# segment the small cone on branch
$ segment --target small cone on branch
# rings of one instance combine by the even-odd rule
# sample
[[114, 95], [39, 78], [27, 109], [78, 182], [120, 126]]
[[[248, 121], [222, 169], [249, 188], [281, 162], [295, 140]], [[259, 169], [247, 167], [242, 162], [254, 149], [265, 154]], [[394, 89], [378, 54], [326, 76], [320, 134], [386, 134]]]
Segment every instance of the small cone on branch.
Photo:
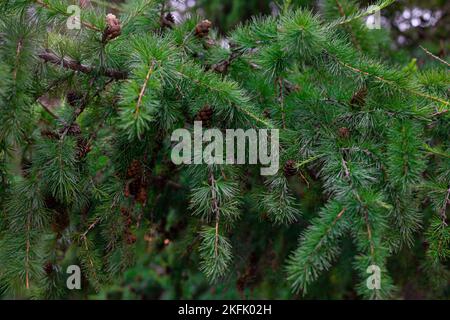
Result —
[[82, 98], [82, 95], [79, 93], [75, 91], [69, 91], [66, 96], [67, 101], [72, 107], [76, 107], [79, 103], [79, 102]]
[[208, 105], [206, 105], [199, 111], [195, 118], [195, 121], [201, 121], [207, 123], [209, 123], [212, 118], [214, 112], [212, 108]]
[[128, 182], [125, 186], [124, 191], [124, 195], [126, 198], [130, 197], [131, 194]]
[[130, 244], [134, 244], [137, 241], [137, 237], [133, 234], [129, 232], [126, 235], [126, 240], [127, 244], [132, 245]]
[[341, 127], [340, 129], [339, 127], [338, 133], [339, 137], [343, 139], [348, 139], [350, 136], [350, 130], [346, 127]]
[[70, 225], [70, 221], [69, 214], [65, 211], [63, 212], [56, 212], [53, 216], [51, 227], [54, 232], [60, 237], [63, 231]]
[[136, 179], [129, 183], [128, 186], [129, 194], [130, 194], [135, 197], [137, 196], [141, 188], [141, 186], [140, 179]]
[[175, 23], [175, 18], [172, 13], [170, 13], [170, 12], [166, 14], [165, 19], [171, 22], [171, 23]]
[[352, 106], [356, 106], [360, 107], [365, 105], [365, 103], [368, 91], [366, 86], [365, 86], [361, 88], [356, 92], [355, 92], [351, 99], [350, 103]]
[[104, 31], [103, 33], [103, 37], [102, 41], [104, 42], [109, 41], [117, 37], [121, 34], [121, 28], [120, 21], [115, 15], [110, 13], [106, 17], [107, 26]]
[[128, 210], [124, 207], [121, 207], [120, 210], [122, 216], [127, 217], [129, 214]]
[[221, 62], [213, 65], [211, 69], [215, 71], [216, 72], [223, 74], [227, 73], [229, 65], [230, 65], [230, 61], [226, 60], [225, 60]]
[[293, 176], [297, 174], [297, 170], [295, 161], [293, 160], [287, 160], [284, 167], [284, 175], [288, 177]]
[[74, 136], [79, 135], [81, 134], [81, 130], [80, 126], [76, 123], [73, 123], [69, 128], [67, 132], [68, 135], [70, 135]]
[[77, 157], [79, 160], [84, 159], [87, 155], [92, 149], [91, 145], [89, 143], [86, 139], [82, 138], [81, 138], [77, 140]]
[[134, 159], [129, 166], [127, 170], [127, 178], [134, 178], [139, 175], [141, 174], [142, 168], [141, 164], [139, 160]]
[[60, 138], [59, 134], [58, 134], [53, 131], [46, 129], [42, 129], [41, 132], [41, 136], [51, 139], [58, 139]]
[[161, 16], [160, 22], [162, 27], [166, 27], [171, 28], [173, 27], [175, 23], [175, 19], [172, 13], [168, 12], [165, 16]]
[[145, 187], [141, 186], [141, 187], [138, 192], [136, 196], [136, 201], [142, 204], [146, 204], [145, 203], [147, 199], [147, 192]]
[[195, 30], [195, 35], [198, 37], [202, 38], [207, 36], [212, 25], [212, 23], [208, 20], [203, 20], [196, 25]]
[[51, 262], [47, 262], [44, 266], [44, 268], [43, 268], [46, 274], [49, 275], [53, 272], [53, 264]]

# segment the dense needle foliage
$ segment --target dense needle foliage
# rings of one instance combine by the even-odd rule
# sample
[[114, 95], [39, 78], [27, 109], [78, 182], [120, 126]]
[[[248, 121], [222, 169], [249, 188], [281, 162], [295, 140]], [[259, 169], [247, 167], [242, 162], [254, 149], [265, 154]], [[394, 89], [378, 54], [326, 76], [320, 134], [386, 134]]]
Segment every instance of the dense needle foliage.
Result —
[[[174, 22], [170, 5], [162, 0], [129, 0], [116, 5], [94, 1], [44, 0], [0, 0], [0, 297], [24, 298], [366, 298], [449, 297], [450, 230], [448, 224], [450, 186], [449, 65], [445, 57], [438, 57], [428, 51], [423, 66], [405, 52], [394, 51], [387, 29], [367, 29], [365, 18], [374, 13], [374, 7], [360, 8], [354, 0], [325, 0], [317, 14], [288, 0], [278, 7], [276, 16], [255, 17], [224, 35], [209, 22], [193, 15]], [[171, 160], [171, 133], [178, 128], [192, 129], [194, 120], [202, 120], [205, 128], [280, 129], [280, 168], [275, 176], [261, 176], [258, 165], [174, 165]], [[82, 290], [66, 289], [67, 266], [80, 265], [82, 272]], [[68, 5], [81, 5], [81, 29], [67, 29]], [[371, 264], [381, 269], [381, 289], [369, 289], [366, 284]], [[384, 0], [374, 4], [382, 10], [395, 1]]]

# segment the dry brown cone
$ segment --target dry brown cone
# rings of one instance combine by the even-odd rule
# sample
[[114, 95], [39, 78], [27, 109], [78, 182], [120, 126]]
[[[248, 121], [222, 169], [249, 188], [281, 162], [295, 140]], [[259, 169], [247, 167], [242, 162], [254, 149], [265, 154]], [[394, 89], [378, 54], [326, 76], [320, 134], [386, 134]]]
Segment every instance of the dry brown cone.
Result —
[[52, 273], [54, 268], [53, 269], [53, 264], [51, 262], [47, 262], [44, 266], [43, 268], [46, 274], [49, 275]]
[[79, 160], [84, 159], [87, 155], [92, 149], [91, 145], [89, 143], [86, 139], [82, 138], [81, 138], [77, 140], [77, 157]]
[[69, 214], [65, 210], [61, 212], [55, 212], [53, 216], [51, 227], [53, 231], [57, 234], [59, 238], [64, 230], [69, 226], [70, 222]]
[[130, 197], [131, 194], [129, 186], [129, 184], [128, 182], [125, 186], [124, 191], [124, 195], [126, 198]]
[[165, 15], [166, 16], [161, 16], [161, 20], [160, 22], [162, 27], [173, 28], [173, 27], [175, 23], [175, 19], [173, 15], [170, 12]]
[[122, 207], [120, 209], [121, 215], [124, 217], [128, 217], [129, 215], [129, 213], [127, 209], [128, 208]]
[[129, 166], [127, 170], [127, 178], [134, 178], [141, 174], [142, 172], [142, 166], [139, 160], [134, 159]]
[[353, 106], [361, 107], [365, 105], [367, 94], [368, 93], [367, 88], [366, 86], [365, 86], [361, 88], [356, 92], [355, 92], [351, 99], [350, 104]]
[[195, 121], [202, 121], [207, 127], [210, 123], [214, 112], [213, 109], [208, 105], [206, 105], [199, 111], [195, 118]]
[[135, 198], [136, 201], [142, 204], [145, 204], [147, 199], [147, 191], [145, 187], [143, 186], [141, 186], [141, 187]]
[[69, 91], [66, 96], [67, 102], [73, 107], [77, 107], [77, 106], [82, 98], [82, 95], [79, 93], [75, 91]]
[[132, 181], [128, 184], [128, 190], [129, 194], [135, 197], [137, 196], [141, 188], [141, 183], [140, 179], [136, 179]]
[[195, 30], [195, 35], [198, 37], [202, 38], [207, 36], [212, 25], [212, 23], [208, 20], [203, 20], [196, 25]]
[[136, 235], [132, 234], [131, 232], [127, 231], [125, 235], [125, 237], [127, 244], [132, 245], [130, 244], [134, 244], [137, 240], [137, 239]]
[[72, 123], [74, 124], [71, 124], [67, 132], [67, 134], [73, 136], [77, 136], [81, 134], [81, 130], [80, 126], [76, 123]]
[[293, 160], [287, 160], [284, 167], [284, 175], [288, 177], [293, 176], [297, 174], [297, 170], [295, 161]]
[[53, 131], [46, 129], [42, 129], [41, 132], [41, 136], [44, 137], [51, 139], [58, 139], [61, 137], [58, 134]]
[[230, 65], [230, 61], [229, 60], [225, 60], [213, 65], [213, 66], [210, 68], [216, 72], [223, 74], [227, 73], [229, 65]]
[[109, 13], [106, 17], [106, 21], [107, 25], [103, 33], [103, 37], [102, 41], [104, 42], [109, 41], [117, 37], [121, 34], [121, 29], [120, 20], [113, 14]]
[[341, 127], [340, 129], [339, 127], [338, 133], [339, 137], [343, 139], [348, 139], [350, 136], [350, 130], [346, 127]]

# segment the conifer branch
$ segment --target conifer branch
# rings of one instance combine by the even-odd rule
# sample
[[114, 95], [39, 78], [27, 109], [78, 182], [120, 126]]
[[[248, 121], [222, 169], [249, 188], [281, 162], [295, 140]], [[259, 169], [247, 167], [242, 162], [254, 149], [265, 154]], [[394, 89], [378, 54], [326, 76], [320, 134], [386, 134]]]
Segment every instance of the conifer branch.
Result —
[[49, 62], [55, 65], [60, 66], [64, 68], [83, 73], [88, 74], [92, 74], [98, 72], [100, 75], [112, 78], [116, 80], [123, 80], [127, 78], [128, 74], [127, 72], [113, 69], [98, 70], [94, 67], [86, 64], [82, 64], [75, 60], [68, 57], [60, 57], [52, 51], [47, 48], [45, 51], [38, 54], [39, 58], [43, 59], [45, 62]]
[[23, 39], [19, 39], [18, 43], [17, 41], [16, 53], [15, 62], [15, 66], [13, 72], [13, 80], [16, 81], [18, 68], [19, 66], [19, 62], [20, 54], [22, 49], [23, 43]]
[[307, 164], [316, 160], [326, 155], [327, 154], [321, 154], [314, 156], [301, 162], [296, 164], [296, 168], [300, 168]]
[[362, 10], [355, 14], [350, 16], [345, 17], [336, 23], [339, 25], [342, 25], [350, 23], [361, 18], [363, 18], [374, 14], [389, 6], [398, 0], [382, 0], [372, 7], [373, 8], [370, 7], [364, 10]]
[[449, 67], [450, 67], [450, 63], [449, 63], [446, 61], [440, 58], [432, 53], [424, 47], [420, 45], [418, 46], [427, 54], [436, 60], [444, 64]]
[[218, 255], [218, 251], [219, 231], [219, 227], [220, 213], [216, 192], [216, 184], [214, 176], [214, 174], [211, 168], [209, 177], [211, 186], [211, 193], [212, 211], [215, 215], [215, 243], [214, 248], [216, 258]]
[[284, 102], [283, 85], [283, 81], [281, 77], [277, 79], [279, 94], [279, 98], [281, 111], [282, 121], [282, 125], [283, 129], [286, 129], [286, 121], [285, 116], [286, 118], [284, 107]]
[[154, 70], [155, 62], [156, 61], [152, 61], [148, 71], [142, 87], [139, 94], [135, 109], [135, 117], [139, 112], [143, 97], [145, 93], [148, 82]]
[[[361, 50], [361, 48], [356, 38], [352, 28], [351, 25], [349, 25], [345, 24], [344, 27], [348, 29], [349, 35], [350, 33], [352, 43], [353, 43], [358, 50]], [[339, 1], [340, 0], [335, 0], [335, 2], [338, 8], [339, 13], [343, 19], [344, 17], [345, 19], [346, 15], [342, 6]]]
[[373, 77], [378, 80], [380, 81], [388, 84], [399, 89], [427, 99], [435, 101], [446, 105], [450, 105], [450, 102], [444, 100], [440, 98], [418, 91], [406, 88], [399, 87], [394, 81], [386, 79], [382, 77], [360, 69], [344, 62], [340, 60], [335, 57], [338, 62], [339, 63], [343, 66], [355, 72], [369, 76]]

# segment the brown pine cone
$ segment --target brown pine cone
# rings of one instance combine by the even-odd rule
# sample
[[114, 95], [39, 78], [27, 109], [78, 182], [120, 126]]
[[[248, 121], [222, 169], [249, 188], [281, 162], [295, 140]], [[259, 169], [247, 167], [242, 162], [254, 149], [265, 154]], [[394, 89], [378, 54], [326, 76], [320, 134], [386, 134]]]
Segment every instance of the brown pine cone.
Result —
[[61, 212], [56, 212], [53, 216], [53, 220], [51, 226], [52, 229], [56, 234], [61, 235], [64, 230], [70, 225], [70, 219], [69, 214], [65, 211]]
[[103, 33], [103, 37], [102, 41], [104, 42], [109, 41], [117, 37], [121, 34], [121, 30], [120, 21], [115, 15], [110, 13], [106, 17], [107, 26], [104, 31]]
[[126, 240], [127, 244], [132, 245], [130, 244], [134, 244], [137, 240], [137, 237], [133, 234], [132, 233], [128, 233], [127, 235], [126, 233]]
[[44, 266], [43, 268], [46, 274], [49, 275], [53, 272], [54, 268], [52, 263], [51, 262], [47, 262]]
[[120, 211], [122, 215], [122, 216], [126, 217], [129, 216], [129, 213], [127, 209], [123, 207], [122, 208], [121, 206]]
[[67, 102], [73, 107], [77, 107], [77, 106], [82, 98], [82, 95], [79, 93], [75, 91], [69, 91], [66, 96]]
[[338, 133], [339, 137], [343, 139], [348, 139], [350, 136], [350, 130], [346, 127], [341, 127], [340, 129], [339, 127]]
[[212, 108], [208, 105], [206, 105], [200, 110], [196, 116], [195, 121], [201, 121], [207, 123], [212, 119], [212, 116], [214, 112]]
[[142, 166], [139, 160], [134, 159], [129, 166], [127, 170], [127, 178], [134, 178], [141, 174], [142, 170]]
[[41, 132], [41, 136], [44, 137], [51, 139], [58, 139], [60, 138], [59, 134], [53, 131], [46, 129], [42, 129]]
[[68, 135], [76, 136], [81, 134], [81, 130], [80, 126], [76, 123], [72, 123], [74, 124], [71, 124], [67, 132]]
[[196, 25], [195, 30], [195, 35], [198, 37], [202, 38], [207, 36], [212, 25], [212, 23], [208, 20], [204, 20], [202, 21]]
[[92, 150], [92, 148], [88, 141], [85, 139], [81, 138], [77, 140], [77, 156], [79, 160], [84, 159], [88, 153]]
[[216, 72], [223, 74], [227, 73], [229, 65], [230, 65], [230, 61], [229, 60], [225, 60], [213, 65], [213, 66], [210, 68]]
[[161, 16], [160, 22], [162, 27], [165, 27], [172, 28], [175, 23], [175, 19], [173, 15], [170, 12], [165, 15], [166, 16]]
[[135, 198], [137, 202], [142, 203], [140, 204], [145, 204], [145, 203], [147, 199], [147, 193], [146, 188], [142, 186], [139, 191]]
[[365, 105], [365, 103], [368, 91], [366, 86], [365, 86], [361, 88], [352, 96], [350, 103], [353, 107], [354, 106], [360, 107]]
[[134, 197], [136, 197], [138, 194], [141, 188], [141, 186], [140, 179], [136, 179], [129, 183], [129, 194], [130, 194]]
[[284, 175], [288, 177], [293, 176], [297, 174], [296, 162], [293, 160], [287, 160], [284, 167]]
[[124, 195], [126, 198], [130, 197], [131, 194], [129, 185], [128, 182], [125, 186], [124, 191]]

